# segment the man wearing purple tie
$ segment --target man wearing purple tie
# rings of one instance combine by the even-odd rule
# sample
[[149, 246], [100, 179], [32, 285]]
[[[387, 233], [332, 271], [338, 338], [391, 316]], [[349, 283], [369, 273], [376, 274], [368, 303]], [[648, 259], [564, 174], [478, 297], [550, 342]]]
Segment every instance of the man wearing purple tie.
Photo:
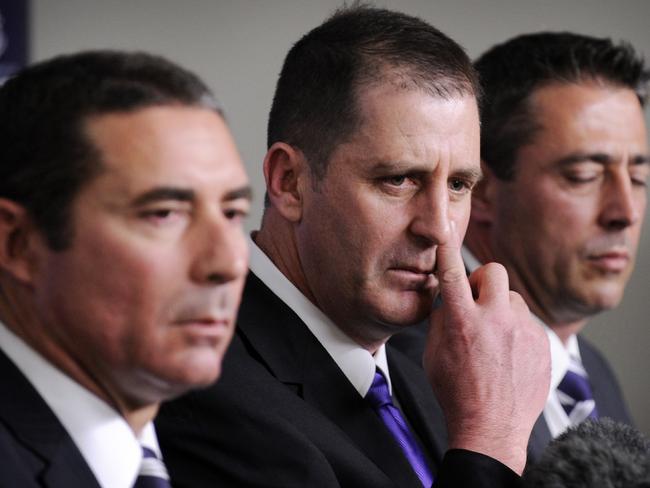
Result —
[[0, 487], [144, 488], [169, 486], [152, 421], [161, 402], [195, 387], [209, 385], [220, 373], [221, 361], [233, 333], [235, 316], [246, 271], [248, 253], [241, 222], [249, 207], [250, 191], [244, 169], [218, 107], [208, 89], [194, 75], [165, 60], [144, 54], [97, 51], [64, 56], [30, 66], [0, 87], [0, 458]]
[[[268, 124], [268, 150], [263, 164], [268, 199], [260, 231], [252, 235], [251, 269], [244, 292], [235, 340], [224, 362], [224, 374], [217, 385], [165, 405], [157, 421], [163, 451], [172, 475], [182, 487], [238, 486], [335, 487], [512, 486], [525, 465], [527, 439], [548, 393], [548, 346], [542, 328], [533, 321], [519, 295], [509, 292], [505, 271], [498, 265], [486, 266], [467, 279], [459, 249], [469, 216], [471, 190], [480, 177], [478, 87], [472, 65], [460, 46], [424, 21], [396, 12], [362, 7], [343, 9], [299, 40], [287, 55], [278, 82]], [[436, 330], [429, 344], [425, 371], [385, 344], [393, 334], [428, 317], [438, 293], [445, 303], [430, 317]], [[440, 406], [431, 392], [434, 385]]]
[[614, 374], [601, 354], [579, 334], [591, 316], [618, 305], [633, 267], [646, 205], [648, 176], [650, 167], [643, 110], [647, 94], [649, 72], [628, 44], [617, 45], [608, 40], [567, 33], [541, 33], [519, 36], [489, 50], [475, 62], [483, 88], [481, 155], [485, 177], [473, 194], [472, 213], [465, 243], [465, 261], [469, 269], [483, 262], [496, 261], [507, 267], [511, 288], [521, 294], [536, 317], [546, 325], [551, 345], [553, 367], [552, 392], [531, 436], [529, 459], [535, 461], [549, 441], [586, 418], [604, 416], [628, 423], [632, 422]]

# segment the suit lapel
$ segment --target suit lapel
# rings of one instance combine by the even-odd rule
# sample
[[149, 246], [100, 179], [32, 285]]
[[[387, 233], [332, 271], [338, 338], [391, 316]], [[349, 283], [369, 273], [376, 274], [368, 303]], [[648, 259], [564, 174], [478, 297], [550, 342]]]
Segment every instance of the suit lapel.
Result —
[[584, 367], [588, 374], [592, 391], [598, 412], [600, 417], [609, 417], [617, 421], [623, 422], [632, 425], [632, 420], [622, 395], [620, 388], [616, 379], [612, 372], [608, 367], [606, 361], [598, 351], [589, 343], [578, 334], [578, 339], [581, 357]]
[[99, 487], [97, 481], [71, 438], [48, 406], [24, 376], [4, 353], [0, 352], [0, 414], [0, 418], [11, 427], [18, 442], [42, 461], [42, 469], [34, 473], [35, 478], [42, 479], [47, 487], [72, 486]]
[[589, 378], [589, 383], [591, 387], [594, 400], [600, 416], [606, 416], [611, 415], [608, 410], [609, 398], [612, 392], [605, 389], [599, 380], [605, 376], [604, 372], [601, 370], [601, 366], [594, 356], [590, 347], [578, 336], [581, 360]]
[[264, 363], [277, 378], [295, 391], [310, 405], [339, 427], [358, 449], [399, 486], [421, 487], [419, 480], [394, 439], [379, 418], [353, 387], [333, 360], [297, 315], [268, 289], [253, 273], [249, 273], [238, 322], [239, 332], [245, 342], [255, 349]]

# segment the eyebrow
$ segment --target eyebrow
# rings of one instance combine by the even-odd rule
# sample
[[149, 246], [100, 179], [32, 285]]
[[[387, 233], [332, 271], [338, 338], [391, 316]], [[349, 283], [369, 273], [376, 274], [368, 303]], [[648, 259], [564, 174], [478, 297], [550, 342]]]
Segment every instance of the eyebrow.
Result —
[[[412, 165], [410, 163], [402, 161], [379, 161], [371, 167], [371, 172], [380, 174], [385, 172], [415, 174], [423, 174], [431, 172], [430, 168]], [[450, 172], [450, 177], [460, 177], [475, 181], [480, 181], [483, 176], [482, 170], [479, 168], [459, 168]]]
[[234, 190], [230, 191], [224, 196], [223, 200], [229, 201], [233, 200], [242, 199], [252, 200], [253, 194], [252, 188], [249, 184], [241, 187]]
[[[158, 187], [144, 193], [137, 197], [133, 202], [134, 206], [141, 206], [156, 202], [171, 200], [185, 202], [193, 202], [195, 199], [195, 192], [190, 189], [171, 187]], [[223, 197], [223, 201], [231, 201], [239, 199], [243, 199], [252, 200], [252, 189], [250, 185], [246, 185], [228, 192]]]
[[190, 202], [194, 201], [195, 197], [195, 193], [193, 190], [173, 187], [159, 187], [148, 191], [138, 196], [133, 202], [134, 206], [140, 206], [160, 201], [171, 200]]
[[461, 177], [466, 179], [472, 181], [478, 182], [483, 179], [483, 174], [482, 170], [478, 169], [459, 169], [451, 174], [452, 177]]
[[[603, 153], [575, 153], [559, 159], [556, 163], [560, 166], [568, 166], [579, 163], [589, 161], [595, 162], [604, 165], [610, 164], [613, 159], [609, 154]], [[650, 155], [646, 154], [640, 154], [631, 158], [630, 165], [637, 165], [650, 164]]]

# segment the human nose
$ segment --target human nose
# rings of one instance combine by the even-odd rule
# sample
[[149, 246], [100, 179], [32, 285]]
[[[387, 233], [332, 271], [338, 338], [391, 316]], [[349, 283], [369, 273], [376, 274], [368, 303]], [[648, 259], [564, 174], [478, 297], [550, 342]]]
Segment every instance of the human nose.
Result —
[[445, 182], [444, 187], [441, 183], [431, 185], [419, 194], [414, 205], [414, 213], [410, 228], [412, 234], [423, 241], [429, 246], [448, 242], [452, 231], [449, 209], [449, 196]]
[[247, 273], [248, 263], [248, 248], [242, 226], [221, 214], [210, 218], [201, 223], [196, 246], [197, 251], [192, 266], [192, 279], [199, 283], [209, 285], [224, 284], [243, 277]]
[[615, 173], [603, 190], [601, 209], [599, 220], [601, 226], [609, 230], [620, 230], [633, 225], [639, 222], [641, 215], [640, 205], [631, 180], [627, 172]]

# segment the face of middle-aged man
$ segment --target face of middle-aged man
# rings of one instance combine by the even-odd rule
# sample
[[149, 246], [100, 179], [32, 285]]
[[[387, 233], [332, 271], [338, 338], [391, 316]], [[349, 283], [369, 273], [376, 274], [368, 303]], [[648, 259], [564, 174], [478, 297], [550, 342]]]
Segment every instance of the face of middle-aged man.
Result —
[[51, 251], [42, 243], [33, 285], [41, 320], [46, 326], [46, 350], [66, 365], [77, 363], [107, 397], [135, 404], [157, 401], [196, 385], [211, 383], [219, 374], [222, 357], [233, 333], [235, 316], [247, 267], [248, 253], [241, 222], [249, 207], [248, 181], [233, 141], [220, 115], [205, 109], [176, 106], [160, 106], [124, 113], [101, 115], [88, 120], [84, 129], [101, 156], [102, 172], [83, 186], [72, 206], [73, 239], [70, 247], [62, 252]]
[[465, 233], [470, 210], [470, 190], [480, 175], [479, 125], [476, 101], [472, 96], [445, 99], [431, 96], [419, 90], [404, 90], [388, 82], [363, 89], [359, 96], [361, 120], [356, 132], [334, 150], [324, 177], [307, 195], [297, 238], [302, 263], [310, 289], [321, 309], [350, 335], [363, 343], [367, 338], [354, 337], [359, 324], [373, 324], [395, 331], [395, 327], [414, 323], [428, 316], [437, 287], [434, 271], [437, 244], [448, 240], [451, 232]]
[[516, 162], [514, 180], [509, 182], [495, 180], [496, 206], [494, 213], [493, 246], [499, 260], [507, 264], [512, 282], [517, 283], [517, 290], [528, 296], [526, 301], [537, 305], [532, 310], [552, 321], [578, 320], [619, 303], [633, 266], [646, 205], [646, 182], [649, 172], [646, 130], [641, 106], [632, 90], [593, 83], [579, 84], [553, 84], [539, 89], [533, 94], [530, 110], [541, 126], [530, 144], [520, 148]]

